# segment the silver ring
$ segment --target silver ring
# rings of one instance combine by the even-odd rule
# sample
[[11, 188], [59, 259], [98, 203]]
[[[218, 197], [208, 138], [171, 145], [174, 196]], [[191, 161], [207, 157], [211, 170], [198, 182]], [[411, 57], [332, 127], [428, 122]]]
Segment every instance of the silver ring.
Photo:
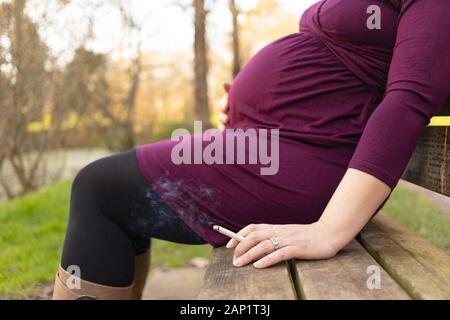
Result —
[[280, 245], [280, 244], [277, 238], [271, 238], [270, 240], [275, 250], [278, 250]]

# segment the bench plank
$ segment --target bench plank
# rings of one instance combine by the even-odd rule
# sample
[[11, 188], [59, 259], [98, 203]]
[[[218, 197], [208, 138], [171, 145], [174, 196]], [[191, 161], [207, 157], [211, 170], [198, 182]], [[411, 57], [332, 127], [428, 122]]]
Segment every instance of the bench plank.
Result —
[[266, 269], [255, 269], [252, 265], [241, 268], [235, 268], [232, 264], [233, 251], [225, 248], [216, 248], [213, 252], [209, 268], [206, 272], [204, 279], [204, 286], [199, 296], [199, 300], [239, 300], [243, 299], [254, 300], [293, 300], [297, 298], [293, 284], [290, 277], [287, 263], [282, 263], [274, 267]]
[[398, 300], [406, 300], [410, 299], [407, 293], [380, 267], [381, 284], [381, 289], [370, 290], [367, 286], [367, 281], [370, 275], [366, 272], [369, 266], [378, 265], [377, 263], [355, 239], [335, 257], [329, 260], [315, 261], [295, 261], [296, 276], [301, 298], [309, 300], [379, 300], [383, 299]]
[[363, 229], [358, 238], [362, 244], [402, 287], [406, 289], [411, 296], [416, 299], [450, 299], [450, 257], [444, 252], [436, 248], [424, 239], [419, 237], [383, 213], [380, 213]]

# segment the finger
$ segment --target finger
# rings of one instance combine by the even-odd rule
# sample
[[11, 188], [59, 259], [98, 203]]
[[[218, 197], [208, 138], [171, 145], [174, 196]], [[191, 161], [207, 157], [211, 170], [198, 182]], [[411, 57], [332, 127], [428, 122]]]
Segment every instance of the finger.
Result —
[[220, 113], [218, 117], [219, 123], [220, 123], [224, 125], [228, 124], [229, 120], [229, 118], [227, 114], [223, 113], [221, 113], [221, 115]]
[[219, 123], [218, 127], [219, 131], [223, 132], [224, 130], [225, 132], [226, 126], [224, 124], [220, 123]]
[[228, 113], [229, 110], [230, 112], [230, 107], [228, 103], [228, 96], [224, 96], [220, 101], [218, 106], [219, 112], [224, 113]]
[[223, 84], [224, 89], [226, 93], [229, 93], [231, 86], [231, 84], [226, 82], [226, 83]]
[[[251, 224], [239, 231], [238, 234], [244, 237], [244, 238], [248, 236], [251, 233], [259, 230], [263, 230], [269, 228], [270, 226], [271, 225], [263, 224]], [[234, 239], [232, 239], [228, 242], [227, 247], [227, 248], [232, 249], [239, 245], [241, 242], [238, 241]]]
[[239, 243], [240, 242], [234, 239], [232, 239], [227, 243], [226, 248], [229, 249], [234, 249]]
[[294, 258], [295, 256], [295, 247], [293, 246], [286, 246], [268, 255], [254, 263], [254, 267], [260, 269], [267, 268], [271, 266], [275, 265], [283, 261], [286, 261]]
[[226, 98], [225, 102], [222, 107], [222, 111], [223, 113], [227, 113], [231, 110], [230, 109], [228, 101], [228, 98]]
[[271, 241], [269, 240], [264, 240], [249, 250], [244, 254], [233, 262], [234, 266], [239, 267], [245, 266], [265, 256], [270, 254], [275, 251], [275, 250]]
[[268, 240], [272, 237], [275, 236], [274, 232], [272, 228], [267, 228], [269, 229], [265, 229], [253, 232], [246, 236], [244, 241], [243, 241], [236, 246], [235, 251], [235, 257], [238, 258], [247, 253], [250, 249], [258, 244], [263, 241]]
[[[238, 234], [244, 237], [244, 238], [252, 232], [259, 230], [261, 230], [268, 227], [268, 225], [262, 224], [251, 224], [239, 231]], [[232, 239], [228, 242], [227, 247], [229, 249], [231, 249], [236, 247], [240, 242], [234, 239]]]
[[229, 111], [228, 96], [222, 97], [218, 105], [218, 110], [223, 113], [227, 113]]
[[[251, 232], [254, 230], [256, 230], [257, 225], [251, 224], [244, 228], [239, 231], [238, 234], [244, 237], [245, 237]], [[229, 249], [232, 249], [236, 247], [240, 242], [234, 239], [231, 239], [227, 244], [227, 246], [225, 246]]]

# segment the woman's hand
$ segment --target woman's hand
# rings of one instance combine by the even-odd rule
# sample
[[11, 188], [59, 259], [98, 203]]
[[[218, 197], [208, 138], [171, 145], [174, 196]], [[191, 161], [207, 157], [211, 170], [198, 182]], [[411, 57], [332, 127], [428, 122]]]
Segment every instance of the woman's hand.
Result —
[[220, 131], [225, 131], [226, 127], [229, 122], [228, 111], [229, 111], [228, 98], [228, 94], [230, 90], [231, 86], [229, 83], [224, 83], [224, 89], [227, 95], [225, 96], [224, 97], [219, 105], [219, 114], [218, 118], [219, 122], [219, 126], [218, 126]]
[[[327, 259], [336, 255], [337, 251], [333, 246], [331, 236], [323, 223], [319, 222], [309, 225], [269, 225], [265, 224], [255, 225], [249, 225], [238, 233], [246, 238], [240, 243], [233, 239], [227, 244], [227, 248], [231, 249], [235, 249], [234, 264], [237, 267], [242, 267], [254, 262], [254, 267], [259, 268], [267, 268], [280, 262], [292, 259], [305, 259], [310, 260]], [[278, 243], [276, 251], [271, 239], [275, 239]]]
[[[226, 248], [235, 249], [235, 256], [234, 265], [239, 266], [244, 266], [255, 261], [255, 268], [266, 268], [284, 260], [295, 259], [320, 260], [333, 257], [355, 237], [387, 198], [392, 190], [385, 183], [371, 175], [355, 169], [349, 168], [343, 178], [324, 211], [319, 221], [310, 225], [250, 225], [238, 233], [246, 238], [243, 242], [239, 243], [234, 239], [229, 242]], [[272, 243], [271, 238], [275, 239], [278, 243], [277, 251]]]

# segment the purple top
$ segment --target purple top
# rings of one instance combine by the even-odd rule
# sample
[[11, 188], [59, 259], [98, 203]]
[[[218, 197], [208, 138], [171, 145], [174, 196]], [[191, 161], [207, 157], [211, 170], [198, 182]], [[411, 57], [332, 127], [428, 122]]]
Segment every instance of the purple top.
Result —
[[[280, 128], [280, 170], [276, 176], [261, 176], [256, 166], [242, 165], [174, 165], [170, 158], [171, 149], [177, 143], [169, 141], [138, 147], [138, 159], [144, 176], [172, 209], [207, 241], [216, 246], [224, 244], [227, 239], [211, 230], [211, 225], [217, 223], [236, 231], [251, 223], [309, 223], [317, 221], [348, 167], [372, 174], [392, 188], [396, 186], [414, 150], [423, 128], [434, 114], [443, 106], [450, 92], [450, 40], [449, 0], [394, 0], [321, 0], [304, 13], [300, 25], [301, 31], [278, 40], [264, 48], [251, 60], [234, 81], [229, 95], [230, 111], [230, 128]], [[380, 29], [369, 28], [367, 22], [372, 13], [367, 13], [370, 5], [377, 5], [380, 9]]]

